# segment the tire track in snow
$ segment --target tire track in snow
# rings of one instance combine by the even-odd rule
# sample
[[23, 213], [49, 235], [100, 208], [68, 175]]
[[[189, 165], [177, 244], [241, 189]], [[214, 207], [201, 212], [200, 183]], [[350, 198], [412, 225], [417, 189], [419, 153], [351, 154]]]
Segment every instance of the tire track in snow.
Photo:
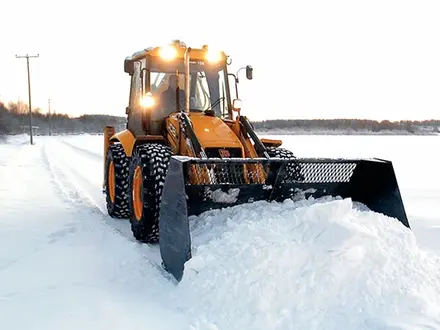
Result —
[[[68, 200], [84, 207], [88, 207], [103, 216], [107, 215], [104, 197], [102, 193], [102, 188], [98, 186], [94, 183], [89, 181], [88, 178], [92, 173], [83, 173], [79, 167], [83, 167], [83, 170], [95, 171], [94, 167], [86, 166], [78, 166], [81, 164], [91, 165], [84, 162], [86, 157], [78, 156], [74, 149], [70, 149], [74, 152], [69, 153], [61, 142], [50, 142], [44, 146], [44, 157], [53, 176], [56, 184], [60, 191], [66, 195]], [[127, 231], [127, 220], [121, 219], [115, 219], [111, 218], [111, 225], [126, 236], [130, 237]], [[72, 164], [72, 160], [76, 161]], [[122, 227], [119, 223], [123, 223]]]
[[[0, 205], [1, 238], [3, 250], [0, 254], [0, 277], [5, 284], [0, 290], [0, 305], [3, 328], [35, 328], [36, 323], [42, 328], [56, 328], [65, 318], [74, 317], [76, 324], [96, 326], [96, 321], [106, 320], [108, 325], [128, 325], [134, 328], [141, 323], [162, 329], [185, 329], [185, 314], [174, 311], [164, 292], [169, 292], [173, 286], [148, 259], [141, 245], [130, 242], [102, 220], [106, 217], [84, 197], [77, 184], [81, 182], [67, 166], [70, 157], [64, 153], [64, 146], [50, 139], [42, 138], [38, 146], [0, 146], [0, 157], [5, 165], [5, 171], [0, 173], [3, 180], [0, 190]], [[23, 311], [28, 317], [17, 319], [17, 311]], [[108, 322], [109, 310], [113, 319]]]
[[[66, 195], [69, 201], [88, 208], [99, 216], [108, 225], [131, 242], [138, 242], [132, 235], [130, 223], [128, 219], [115, 219], [109, 216], [106, 208], [105, 195], [102, 193], [103, 161], [98, 155], [80, 148], [71, 147], [70, 144], [57, 141], [50, 141], [44, 145], [43, 150], [48, 169], [51, 172], [57, 187], [62, 193]], [[157, 268], [161, 268], [161, 259], [159, 246], [139, 243], [139, 248], [142, 254], [151, 265]]]
[[72, 173], [66, 173], [66, 163], [60, 158], [56, 159], [55, 160], [53, 156], [49, 156], [49, 152], [50, 153], [54, 154], [53, 146], [50, 146], [48, 152], [48, 145], [46, 144], [42, 147], [43, 159], [50, 173], [57, 190], [65, 196], [67, 201], [72, 202], [81, 206], [85, 207], [89, 207], [96, 208], [102, 213], [102, 212], [98, 204], [85, 194], [85, 189], [79, 189], [78, 185], [72, 179]]
[[43, 160], [49, 172], [52, 179], [52, 183], [57, 192], [64, 195], [66, 201], [77, 204], [79, 204], [82, 206], [86, 206], [83, 199], [80, 195], [77, 190], [72, 187], [68, 182], [66, 177], [59, 168], [54, 165], [49, 159], [47, 152], [47, 145], [45, 144], [42, 148], [42, 155]]
[[[2, 225], [6, 233], [10, 232], [12, 237], [26, 231], [30, 225], [29, 220], [33, 222], [31, 226], [35, 226], [34, 220], [38, 221], [41, 217], [41, 213], [51, 214], [55, 219], [60, 213], [60, 208], [64, 211], [66, 199], [59, 196], [61, 191], [57, 188], [53, 191], [45, 189], [37, 182], [43, 182], [55, 185], [54, 178], [48, 169], [48, 164], [44, 156], [44, 144], [36, 145], [13, 144], [0, 149], [4, 164], [9, 173], [4, 172], [4, 177], [0, 175], [1, 182], [5, 185], [0, 188], [0, 208], [4, 213]], [[65, 231], [67, 227], [71, 229], [74, 224], [68, 221], [64, 225], [63, 229], [59, 230], [59, 223], [55, 224], [54, 219], [47, 219], [44, 226], [38, 226], [33, 229], [32, 239], [12, 249], [15, 250], [5, 258], [0, 255], [0, 272], [28, 259], [44, 250], [52, 234]], [[18, 219], [22, 217], [17, 215], [18, 211], [27, 215], [21, 219], [19, 224], [12, 224], [14, 218]], [[8, 246], [9, 239], [6, 234], [6, 240], [2, 238], [2, 242]], [[50, 213], [47, 205], [46, 200], [51, 200]], [[34, 190], [38, 190], [38, 195], [34, 194]], [[20, 186], [15, 183], [20, 180]], [[34, 184], [24, 184], [30, 181]], [[28, 210], [33, 210], [30, 215]], [[60, 200], [63, 204], [59, 205]]]
[[103, 162], [103, 160], [102, 155], [82, 148], [72, 144], [69, 142], [65, 141], [61, 141], [63, 144], [89, 157], [92, 157], [98, 159], [98, 161]]

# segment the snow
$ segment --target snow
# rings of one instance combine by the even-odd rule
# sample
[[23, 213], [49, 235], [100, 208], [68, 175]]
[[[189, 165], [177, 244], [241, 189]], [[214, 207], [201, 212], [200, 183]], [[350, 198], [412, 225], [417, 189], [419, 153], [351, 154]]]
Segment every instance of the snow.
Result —
[[219, 189], [212, 191], [208, 189], [209, 190], [205, 193], [213, 202], [218, 203], [223, 203], [230, 204], [235, 203], [240, 192], [240, 189], [236, 188], [232, 188], [234, 189], [229, 189], [228, 192], [224, 192], [220, 189]]
[[[146, 253], [135, 243], [126, 239], [105, 223], [103, 214], [90, 206], [86, 199], [77, 198], [73, 204], [74, 189], [63, 191], [58, 181], [59, 177], [50, 171], [48, 153], [36, 146], [24, 145], [20, 148], [15, 145], [1, 146], [0, 167], [1, 171], [0, 200], [0, 227], [0, 240], [2, 244], [0, 251], [0, 329], [26, 329], [135, 328], [139, 322], [149, 322], [152, 326], [177, 329], [181, 322], [176, 314], [165, 316], [157, 303], [161, 300], [161, 290], [173, 286], [165, 280], [158, 270], [146, 264]], [[157, 298], [144, 299], [149, 296]], [[63, 158], [60, 153], [56, 157]]]
[[0, 146], [0, 273], [0, 329], [97, 329], [112, 328], [137, 329], [142, 327], [156, 329], [411, 329], [440, 329], [440, 206], [438, 202], [440, 178], [437, 174], [438, 155], [424, 150], [436, 150], [439, 137], [430, 136], [283, 136], [286, 146], [302, 157], [376, 157], [392, 160], [412, 229], [408, 229], [394, 219], [366, 210], [349, 199], [328, 198], [275, 203], [259, 202], [207, 212], [190, 220], [194, 258], [187, 262], [182, 281], [177, 284], [161, 269], [159, 247], [138, 243], [132, 236], [128, 221], [110, 218], [106, 213], [105, 199], [102, 193], [103, 145], [102, 136], [84, 136], [34, 137], [35, 145], [31, 146], [27, 135], [12, 137]]
[[193, 241], [195, 256], [187, 263], [184, 276], [178, 290], [182, 295], [191, 297], [190, 303], [192, 315], [206, 327], [215, 325], [220, 329], [330, 329], [342, 328], [349, 329], [379, 329], [415, 325], [423, 318], [424, 325], [440, 326], [440, 259], [419, 249], [413, 234], [396, 220], [370, 212], [360, 211], [348, 200], [327, 199], [319, 201], [285, 202], [280, 204], [261, 202], [221, 211], [207, 212], [193, 223]]
[[17, 145], [26, 144], [30, 144], [30, 136], [27, 134], [18, 134], [16, 135], [10, 135], [6, 136], [0, 135], [0, 144], [13, 144]]
[[265, 129], [261, 128], [255, 131], [259, 136], [262, 135], [339, 135], [337, 136], [345, 135], [343, 136], [350, 135], [377, 135], [382, 136], [387, 135], [403, 136], [426, 135], [438, 135], [436, 128], [426, 127], [416, 127], [415, 130], [417, 132], [411, 132], [405, 129], [396, 129], [390, 130], [382, 129], [378, 131], [374, 131], [369, 129], [332, 129], [318, 128], [318, 127], [310, 129], [311, 128], [302, 128], [298, 127], [293, 129], [284, 129], [280, 128], [276, 129]]

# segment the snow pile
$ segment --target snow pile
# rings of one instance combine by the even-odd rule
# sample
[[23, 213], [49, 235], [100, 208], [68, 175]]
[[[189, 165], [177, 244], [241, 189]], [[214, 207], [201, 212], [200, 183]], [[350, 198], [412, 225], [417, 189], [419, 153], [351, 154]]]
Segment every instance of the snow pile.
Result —
[[[30, 144], [30, 135], [28, 134], [18, 134], [16, 135], [6, 135], [4, 136], [0, 135], [0, 144], [5, 144], [3, 143], [14, 145]], [[35, 141], [35, 136], [34, 139]]]
[[345, 200], [328, 198], [319, 201], [285, 202], [281, 204], [262, 202], [208, 212], [199, 217], [191, 217], [193, 258], [187, 262], [184, 276], [175, 293], [180, 308], [188, 310], [188, 315], [193, 321], [193, 329], [380, 329], [386, 328], [414, 329], [423, 325], [440, 329], [440, 260], [419, 249], [413, 233], [394, 219], [355, 207], [350, 199]]

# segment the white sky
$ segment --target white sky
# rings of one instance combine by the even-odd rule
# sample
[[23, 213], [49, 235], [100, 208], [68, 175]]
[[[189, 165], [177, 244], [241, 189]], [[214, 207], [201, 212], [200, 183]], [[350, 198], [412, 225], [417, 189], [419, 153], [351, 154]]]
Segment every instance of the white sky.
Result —
[[166, 44], [173, 39], [181, 39], [190, 46], [197, 47], [206, 44], [223, 49], [232, 57], [234, 70], [250, 63], [254, 68], [254, 80], [241, 79], [240, 88], [244, 114], [252, 120], [275, 118], [368, 118], [381, 120], [422, 119], [440, 119], [440, 2], [436, 0], [376, 0], [362, 1], [346, 0], [320, 1], [316, 0], [300, 1], [200, 1], [168, 1], [128, 0], [116, 2], [93, 1], [3, 0], [0, 5], [0, 100], [27, 101], [26, 60], [15, 58], [15, 54], [40, 54], [39, 59], [31, 59], [32, 104], [46, 110], [49, 97], [54, 110], [76, 116], [85, 113], [101, 113], [124, 116], [128, 97], [129, 79], [123, 70], [124, 57], [149, 46]]

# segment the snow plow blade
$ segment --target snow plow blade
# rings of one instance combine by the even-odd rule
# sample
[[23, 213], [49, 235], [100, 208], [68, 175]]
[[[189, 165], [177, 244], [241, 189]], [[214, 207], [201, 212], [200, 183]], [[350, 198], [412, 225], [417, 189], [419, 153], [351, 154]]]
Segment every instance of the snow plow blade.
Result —
[[243, 159], [239, 158], [219, 159], [204, 159], [173, 156], [170, 161], [169, 167], [162, 194], [159, 227], [159, 243], [164, 268], [175, 277], [178, 282], [182, 279], [185, 262], [191, 258], [191, 240], [188, 216], [198, 215], [206, 211], [262, 200], [279, 202], [289, 199], [329, 196], [338, 196], [362, 203], [371, 210], [397, 219], [405, 226], [410, 228], [391, 161], [376, 159], [320, 159], [311, 158], [293, 159], [265, 158]]

